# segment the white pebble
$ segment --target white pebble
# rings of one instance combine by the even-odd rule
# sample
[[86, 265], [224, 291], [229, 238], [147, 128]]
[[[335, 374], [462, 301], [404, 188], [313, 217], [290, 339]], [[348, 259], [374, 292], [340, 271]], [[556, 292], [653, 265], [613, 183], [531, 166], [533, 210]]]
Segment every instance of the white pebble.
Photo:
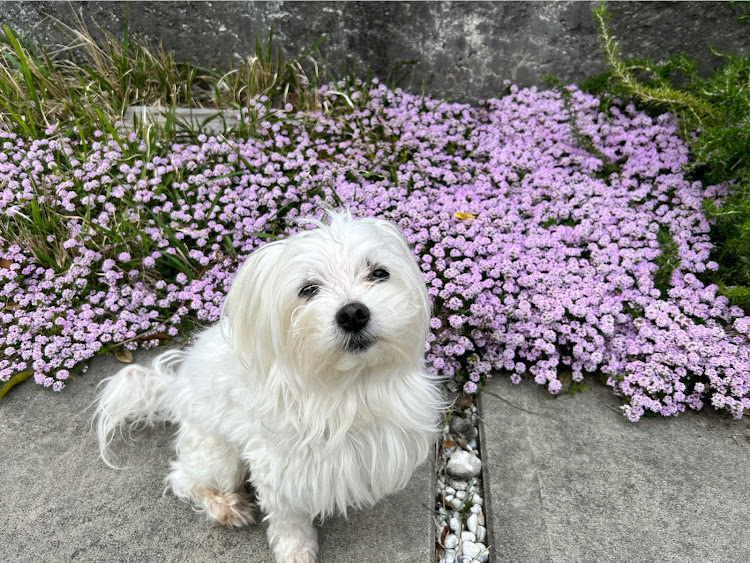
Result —
[[444, 562], [447, 563], [455, 563], [456, 559], [456, 556], [455, 551], [451, 550], [446, 550], [444, 557]]
[[472, 512], [466, 521], [466, 526], [472, 534], [476, 535], [477, 531], [478, 521], [477, 514]]
[[458, 544], [458, 537], [454, 534], [447, 534], [444, 540], [443, 544], [446, 549], [455, 549]]
[[477, 514], [478, 523], [480, 526], [484, 526], [485, 524], [485, 519], [483, 513], [479, 512], [475, 513]]
[[477, 542], [484, 542], [486, 538], [486, 529], [484, 526], [480, 525], [478, 527], [477, 525], [477, 530], [475, 533]]
[[446, 503], [450, 503], [450, 502], [454, 497], [454, 495], [446, 495], [444, 498]]
[[456, 490], [452, 487], [448, 486], [444, 489], [446, 493], [450, 495], [454, 495], [456, 492]]
[[470, 512], [474, 514], [481, 514], [482, 510], [482, 509], [481, 505], [475, 504], [470, 508]]
[[489, 558], [489, 554], [485, 545], [481, 543], [465, 542], [462, 546], [462, 551], [464, 556], [469, 558], [468, 561], [477, 561], [480, 563], [486, 563]]
[[456, 490], [466, 490], [468, 486], [468, 483], [464, 481], [454, 480], [450, 480], [449, 482], [451, 487], [452, 487]]
[[459, 518], [453, 517], [449, 520], [449, 525], [450, 529], [454, 531], [458, 531], [460, 524]]
[[462, 499], [458, 498], [454, 498], [448, 503], [451, 504], [455, 509], [459, 509], [463, 506], [464, 502]]
[[466, 495], [466, 492], [464, 491], [458, 490], [460, 491], [455, 491], [454, 497], [461, 499], [464, 499]]
[[464, 542], [475, 542], [476, 538], [475, 534], [467, 530], [463, 530], [461, 534], [461, 541]]
[[475, 455], [464, 450], [456, 450], [451, 456], [446, 467], [446, 472], [450, 475], [462, 479], [466, 479], [478, 475], [481, 471], [482, 464], [480, 459]]
[[475, 439], [472, 439], [467, 443], [469, 447], [470, 448], [475, 451], [476, 451], [477, 447], [477, 443]]
[[476, 494], [475, 493], [471, 499], [474, 504], [479, 505], [483, 505], [483, 499], [480, 495]]

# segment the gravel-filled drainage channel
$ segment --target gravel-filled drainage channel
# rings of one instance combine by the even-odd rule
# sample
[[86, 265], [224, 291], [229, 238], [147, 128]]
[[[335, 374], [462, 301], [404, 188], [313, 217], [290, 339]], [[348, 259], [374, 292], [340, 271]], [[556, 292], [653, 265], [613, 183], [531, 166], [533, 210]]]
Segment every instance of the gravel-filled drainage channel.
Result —
[[489, 549], [487, 545], [487, 526], [483, 494], [477, 408], [472, 396], [462, 396], [455, 403], [446, 420], [437, 452], [436, 529], [436, 563], [485, 563], [489, 561]]

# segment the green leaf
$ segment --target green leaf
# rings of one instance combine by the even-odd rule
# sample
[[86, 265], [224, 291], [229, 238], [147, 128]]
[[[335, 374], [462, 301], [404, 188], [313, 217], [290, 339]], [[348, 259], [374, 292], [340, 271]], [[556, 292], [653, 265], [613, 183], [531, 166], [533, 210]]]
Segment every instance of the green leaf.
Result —
[[35, 255], [41, 262], [46, 264], [50, 266], [57, 272], [61, 269], [60, 268], [56, 261], [48, 254], [42, 250], [38, 248], [33, 248], [32, 250]]
[[26, 372], [21, 372], [11, 377], [0, 389], [0, 400], [6, 394], [14, 387], [30, 378], [34, 373], [30, 371], [24, 371]]
[[32, 76], [30, 64], [28, 59], [14, 31], [7, 25], [3, 25], [2, 29], [8, 41], [11, 45], [16, 53], [27, 88], [41, 118], [44, 119], [44, 115], [34, 80]]
[[269, 240], [273, 241], [279, 239], [280, 235], [276, 234], [260, 232], [253, 232], [249, 234], [251, 234], [263, 240]]

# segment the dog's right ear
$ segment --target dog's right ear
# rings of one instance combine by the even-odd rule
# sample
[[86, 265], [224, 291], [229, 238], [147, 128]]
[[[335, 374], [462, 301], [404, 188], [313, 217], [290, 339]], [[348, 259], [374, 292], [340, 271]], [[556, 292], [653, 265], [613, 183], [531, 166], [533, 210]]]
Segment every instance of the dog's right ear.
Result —
[[282, 282], [281, 256], [286, 246], [284, 239], [266, 245], [256, 250], [250, 255], [239, 269], [227, 294], [222, 310], [221, 327], [225, 337], [231, 344], [244, 365], [259, 374], [265, 374], [270, 367], [274, 345], [270, 339], [274, 338], [273, 328], [277, 322], [275, 308], [277, 299], [276, 293]]

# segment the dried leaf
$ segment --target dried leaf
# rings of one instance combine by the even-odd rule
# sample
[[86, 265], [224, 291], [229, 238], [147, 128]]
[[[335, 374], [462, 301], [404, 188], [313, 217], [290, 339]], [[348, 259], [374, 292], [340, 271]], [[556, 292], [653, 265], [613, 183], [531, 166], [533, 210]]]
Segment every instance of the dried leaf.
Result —
[[442, 444], [442, 447], [445, 449], [456, 446], [458, 444], [457, 443], [451, 440], [444, 440]]
[[133, 356], [130, 350], [126, 348], [122, 347], [115, 350], [114, 354], [118, 361], [125, 363], [133, 363]]
[[1, 260], [0, 258], [0, 268], [9, 269], [12, 264], [12, 262], [6, 259], [2, 258]]
[[147, 334], [136, 336], [135, 340], [141, 341], [158, 340], [169, 340], [169, 336], [164, 333], [155, 333], [153, 334]]
[[471, 395], [463, 395], [457, 399], [455, 403], [455, 406], [460, 407], [471, 407], [473, 404], [473, 399]]
[[561, 372], [558, 376], [558, 380], [561, 382], [562, 386], [559, 394], [564, 394], [568, 392], [572, 383], [572, 373], [569, 369]]
[[440, 535], [440, 545], [444, 545], [445, 538], [450, 531], [450, 529], [448, 525], [447, 525], [443, 527], [443, 528]]

